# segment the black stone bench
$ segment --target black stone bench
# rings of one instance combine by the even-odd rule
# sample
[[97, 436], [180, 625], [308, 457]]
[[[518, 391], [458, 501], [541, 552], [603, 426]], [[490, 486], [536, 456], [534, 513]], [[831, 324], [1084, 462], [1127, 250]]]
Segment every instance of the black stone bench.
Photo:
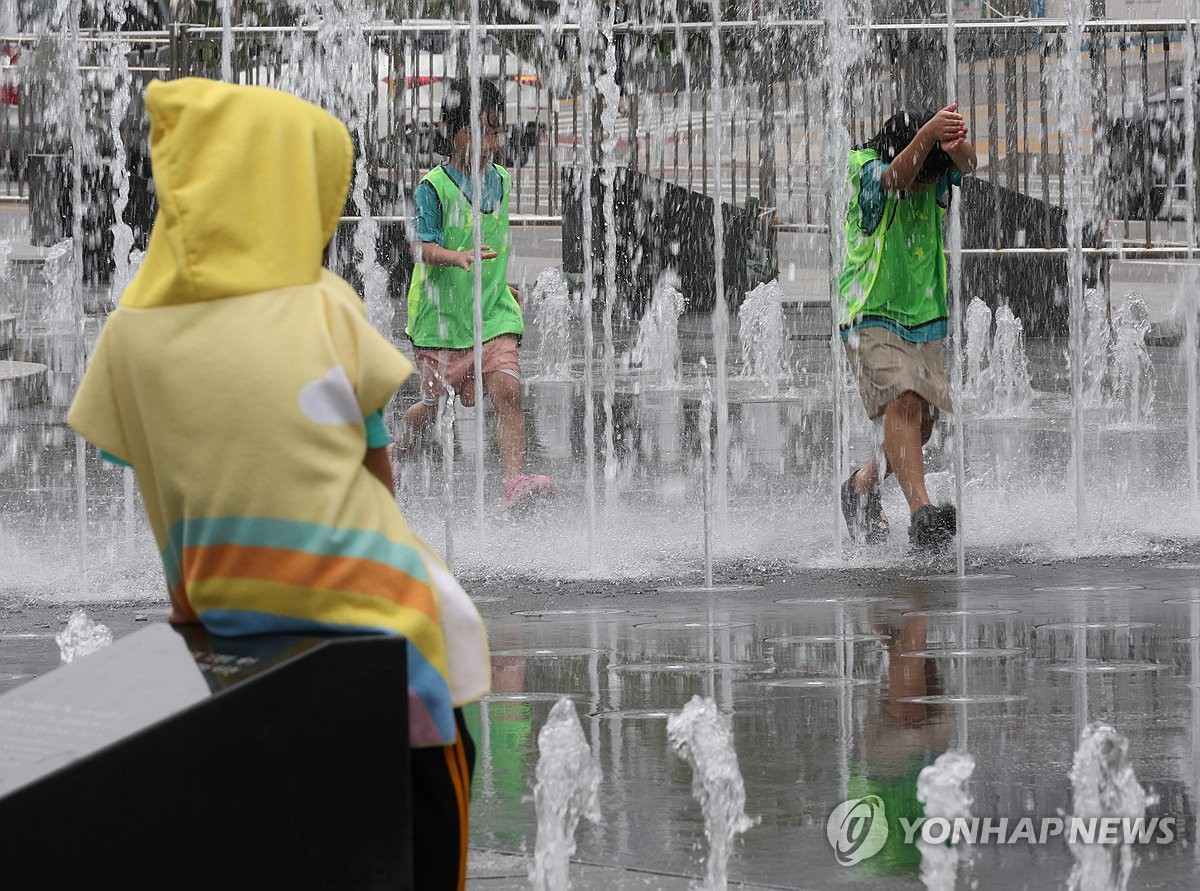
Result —
[[4, 888], [158, 887], [163, 888], [412, 888], [405, 642], [400, 638], [268, 636], [218, 639], [197, 627], [181, 630], [156, 623], [0, 696], [0, 842]]

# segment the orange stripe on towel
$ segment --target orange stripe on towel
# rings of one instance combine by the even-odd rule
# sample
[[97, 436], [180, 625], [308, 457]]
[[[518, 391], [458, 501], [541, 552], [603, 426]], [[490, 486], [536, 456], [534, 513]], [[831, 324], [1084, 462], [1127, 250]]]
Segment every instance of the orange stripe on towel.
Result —
[[328, 556], [294, 550], [225, 544], [184, 548], [181, 573], [186, 584], [213, 578], [233, 578], [259, 580], [303, 587], [355, 593], [378, 597], [420, 611], [435, 621], [441, 621], [430, 587], [396, 568], [380, 562], [345, 556]]

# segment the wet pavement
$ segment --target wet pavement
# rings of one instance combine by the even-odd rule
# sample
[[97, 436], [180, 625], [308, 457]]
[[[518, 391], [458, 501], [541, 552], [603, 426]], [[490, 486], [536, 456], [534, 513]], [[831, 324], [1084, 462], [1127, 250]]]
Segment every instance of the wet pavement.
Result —
[[[537, 829], [532, 796], [538, 731], [557, 698], [571, 698], [603, 772], [600, 825], [581, 824], [573, 874], [578, 888], [685, 888], [689, 877], [703, 876], [706, 846], [700, 809], [691, 796], [691, 772], [667, 745], [666, 718], [695, 695], [708, 696], [729, 716], [746, 789], [746, 812], [758, 822], [733, 846], [730, 880], [780, 888], [921, 887], [916, 849], [896, 842], [854, 868], [839, 867], [826, 837], [826, 817], [842, 800], [876, 793], [897, 813], [916, 816], [916, 774], [948, 748], [964, 748], [977, 762], [969, 787], [974, 816], [1037, 817], [1071, 814], [1071, 760], [1085, 724], [1102, 719], [1126, 737], [1136, 778], [1157, 798], [1147, 815], [1176, 817], [1178, 838], [1170, 845], [1141, 845], [1131, 887], [1182, 888], [1200, 883], [1195, 843], [1200, 757], [1200, 548], [1164, 545], [1156, 555], [1052, 562], [1011, 560], [972, 565], [965, 579], [915, 569], [803, 570], [776, 564], [721, 565], [722, 581], [739, 580], [739, 590], [684, 592], [680, 580], [558, 581], [493, 576], [466, 580], [487, 620], [493, 655], [494, 691], [472, 716], [478, 751], [472, 830], [472, 889], [522, 889]], [[10, 689], [58, 663], [54, 632], [62, 628], [72, 604], [4, 599], [0, 635], [0, 690]], [[1065, 842], [976, 846], [974, 863], [960, 870], [960, 887], [1032, 889], [1063, 886], [1074, 862]], [[121, 635], [163, 617], [161, 602], [85, 604], [90, 615]]]

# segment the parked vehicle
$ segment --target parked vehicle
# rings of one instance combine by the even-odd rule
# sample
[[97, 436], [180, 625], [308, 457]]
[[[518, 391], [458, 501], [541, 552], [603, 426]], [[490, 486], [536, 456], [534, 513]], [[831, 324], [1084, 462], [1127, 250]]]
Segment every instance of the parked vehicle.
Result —
[[[1182, 199], [1185, 193], [1185, 178], [1189, 160], [1186, 156], [1185, 127], [1187, 92], [1183, 85], [1183, 70], [1177, 70], [1170, 79], [1171, 87], [1148, 95], [1144, 101], [1140, 95], [1126, 100], [1112, 122], [1108, 133], [1107, 186], [1112, 197], [1114, 215], [1124, 218], [1158, 218], [1169, 198]], [[1200, 121], [1200, 89], [1196, 89], [1197, 115]]]

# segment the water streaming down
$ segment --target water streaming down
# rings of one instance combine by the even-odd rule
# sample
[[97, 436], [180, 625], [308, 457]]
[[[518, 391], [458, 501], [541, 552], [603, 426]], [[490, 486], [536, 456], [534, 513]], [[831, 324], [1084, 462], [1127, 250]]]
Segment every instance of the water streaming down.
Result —
[[[1083, 75], [1084, 55], [1084, 24], [1087, 12], [1087, 0], [1066, 0], [1065, 8], [1068, 25], [1064, 35], [1065, 43], [1053, 88], [1060, 120], [1064, 156], [1072, 159], [1089, 157], [1084, 151], [1085, 110], [1090, 104]], [[1083, 164], [1066, 164], [1063, 173], [1066, 202], [1067, 268], [1067, 302], [1069, 317], [1069, 347], [1074, 357], [1083, 356], [1084, 274], [1083, 252], [1084, 206], [1083, 194], [1084, 176]], [[1084, 538], [1090, 531], [1086, 492], [1086, 471], [1084, 449], [1084, 402], [1082, 364], [1077, 361], [1071, 364], [1071, 468], [1075, 500], [1077, 537]]]
[[742, 355], [742, 377], [763, 382], [765, 395], [778, 396], [781, 384], [789, 373], [786, 360], [785, 326], [783, 308], [783, 293], [777, 280], [758, 285], [748, 293], [739, 310], [739, 338]]
[[1154, 398], [1154, 369], [1146, 343], [1146, 336], [1150, 328], [1148, 311], [1144, 300], [1136, 294], [1128, 293], [1114, 314], [1112, 322], [1113, 336], [1111, 344], [1109, 376], [1113, 403], [1121, 423], [1134, 429], [1145, 423], [1151, 415]]
[[[1138, 781], [1128, 754], [1128, 740], [1109, 725], [1101, 722], [1087, 724], [1075, 753], [1070, 776], [1072, 791], [1072, 815], [1077, 818], [1121, 817], [1140, 819], [1155, 800], [1146, 793]], [[1068, 891], [1124, 891], [1138, 859], [1131, 845], [1123, 841], [1112, 843], [1071, 841], [1070, 848], [1074, 861], [1067, 884]]]
[[982, 299], [976, 297], [971, 301], [966, 313], [965, 327], [964, 374], [961, 397], [965, 403], [982, 411], [992, 387], [991, 376], [988, 362], [991, 345], [992, 311]]
[[443, 478], [445, 505], [443, 559], [448, 567], [452, 567], [454, 554], [453, 537], [456, 513], [454, 504], [455, 448], [454, 434], [456, 394], [453, 387], [447, 386], [439, 404], [436, 426], [439, 441], [441, 445], [443, 460]]
[[724, 891], [727, 887], [727, 864], [735, 838], [754, 826], [756, 821], [745, 815], [745, 790], [733, 743], [731, 718], [719, 711], [714, 700], [695, 695], [680, 712], [670, 715], [667, 724], [668, 739], [674, 752], [689, 764], [693, 771], [692, 792], [704, 815], [705, 834], [709, 847], [703, 891]]
[[604, 240], [602, 330], [604, 348], [603, 360], [604, 442], [605, 447], [604, 470], [605, 487], [604, 502], [607, 514], [614, 512], [619, 493], [614, 410], [616, 383], [616, 352], [613, 324], [617, 300], [617, 242], [616, 219], [616, 133], [619, 90], [615, 77], [617, 68], [614, 29], [617, 3], [608, 3], [604, 12], [598, 15], [602, 45], [601, 73], [596, 79], [595, 87], [600, 100], [600, 178]]
[[570, 891], [569, 861], [576, 848], [575, 833], [581, 818], [597, 824], [601, 818], [598, 800], [598, 788], [602, 778], [600, 769], [586, 740], [572, 701], [564, 697], [555, 703], [537, 737], [539, 754], [533, 795], [537, 817], [535, 849], [529, 873], [529, 880], [534, 891]]
[[640, 320], [636, 340], [630, 355], [630, 363], [640, 367], [645, 385], [657, 389], [675, 389], [680, 385], [682, 372], [682, 357], [678, 327], [685, 305], [685, 300], [676, 283], [665, 276], [655, 289], [649, 307]]
[[[849, 445], [847, 414], [849, 406], [848, 372], [838, 328], [842, 307], [839, 280], [847, 249], [844, 227], [844, 214], [851, 197], [845, 168], [852, 144], [847, 117], [847, 103], [854, 100], [846, 94], [850, 73], [861, 52], [861, 37], [851, 26], [851, 14], [846, 0], [825, 0], [822, 9], [825, 26], [827, 68], [824, 153], [821, 159], [825, 181], [828, 185], [828, 223], [830, 235], [831, 370], [833, 471], [830, 486], [831, 519], [835, 557], [842, 557], [844, 531], [840, 508], [840, 485], [847, 474]], [[861, 25], [870, 25], [869, 6], [857, 11]]]
[[558, 381], [571, 380], [570, 340], [573, 305], [569, 285], [561, 269], [557, 267], [551, 267], [542, 271], [535, 281], [530, 300], [534, 324], [539, 333], [537, 373], [534, 379], [541, 381]]
[[1112, 332], [1109, 321], [1107, 297], [1103, 291], [1093, 288], [1088, 290], [1085, 296], [1084, 351], [1078, 359], [1082, 366], [1083, 403], [1089, 408], [1098, 408], [1104, 405], [1105, 398], [1104, 385], [1107, 378], [1112, 344]]
[[1033, 390], [1024, 348], [1022, 323], [1006, 304], [997, 309], [995, 319], [995, 333], [990, 355], [992, 394], [991, 415], [998, 417], [1016, 417], [1027, 413], [1033, 400]]
[[[951, 749], [939, 756], [933, 764], [922, 769], [917, 780], [917, 800], [922, 804], [925, 819], [942, 818], [948, 820], [953, 828], [956, 819], [970, 819], [973, 800], [968, 790], [968, 783], [975, 769], [975, 759], [968, 753]], [[927, 891], [951, 891], [955, 888], [960, 864], [969, 864], [971, 856], [969, 839], [952, 835], [949, 843], [926, 841], [923, 833], [918, 836], [917, 846], [921, 856], [920, 877]]]

